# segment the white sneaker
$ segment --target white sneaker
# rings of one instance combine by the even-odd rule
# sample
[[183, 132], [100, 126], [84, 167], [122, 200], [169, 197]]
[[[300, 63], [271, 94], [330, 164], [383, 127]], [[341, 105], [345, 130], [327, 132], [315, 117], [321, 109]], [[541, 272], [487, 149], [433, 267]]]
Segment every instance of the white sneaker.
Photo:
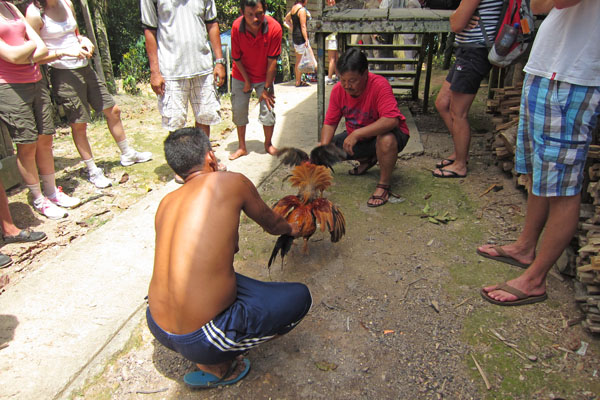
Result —
[[325, 78], [325, 84], [328, 85], [332, 85], [336, 83], [336, 80], [328, 77], [327, 75]]
[[129, 166], [135, 163], [141, 163], [146, 162], [152, 159], [152, 152], [139, 152], [134, 150], [127, 154], [121, 155], [121, 166]]
[[47, 197], [43, 197], [40, 201], [34, 201], [33, 205], [36, 211], [50, 219], [60, 219], [65, 217], [69, 214], [65, 210], [57, 206], [51, 201]]
[[62, 191], [62, 187], [60, 186], [56, 188], [56, 189], [54, 198], [48, 197], [51, 202], [60, 207], [67, 208], [73, 208], [81, 204], [81, 200], [76, 197], [71, 197], [67, 195]]
[[89, 181], [94, 184], [97, 188], [104, 188], [108, 187], [112, 185], [112, 180], [106, 177], [103, 172], [101, 168], [96, 168], [96, 169], [90, 172], [89, 175]]

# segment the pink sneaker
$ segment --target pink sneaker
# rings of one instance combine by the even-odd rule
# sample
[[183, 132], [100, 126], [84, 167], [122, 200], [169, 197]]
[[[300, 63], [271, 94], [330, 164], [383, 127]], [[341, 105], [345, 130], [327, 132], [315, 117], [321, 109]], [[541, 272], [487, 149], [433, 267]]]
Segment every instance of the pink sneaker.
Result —
[[61, 186], [56, 188], [54, 199], [53, 197], [47, 197], [51, 202], [60, 207], [67, 208], [73, 208], [81, 204], [81, 200], [78, 198], [69, 196], [64, 193]]

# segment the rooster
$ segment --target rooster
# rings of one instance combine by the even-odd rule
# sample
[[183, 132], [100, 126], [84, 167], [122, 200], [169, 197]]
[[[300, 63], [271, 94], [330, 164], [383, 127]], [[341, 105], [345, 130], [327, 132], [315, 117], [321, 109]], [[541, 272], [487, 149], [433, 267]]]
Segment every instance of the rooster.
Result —
[[[298, 194], [286, 196], [273, 205], [274, 212], [282, 216], [291, 224], [295, 224], [299, 227], [300, 235], [304, 240], [303, 252], [306, 254], [308, 250], [308, 239], [315, 233], [318, 224], [323, 232], [328, 229], [333, 243], [338, 242], [345, 233], [345, 219], [340, 209], [323, 197], [324, 190], [331, 186], [333, 179], [329, 169], [333, 170], [333, 164], [346, 158], [346, 153], [332, 144], [323, 146], [319, 146], [312, 150], [310, 157], [304, 151], [293, 148], [284, 148], [279, 150], [277, 155], [282, 158], [282, 163], [289, 165], [295, 165], [290, 178], [291, 185], [299, 189]], [[279, 252], [281, 253], [282, 265], [284, 257], [290, 250], [294, 237], [289, 235], [282, 235], [277, 240], [268, 263], [269, 269]]]

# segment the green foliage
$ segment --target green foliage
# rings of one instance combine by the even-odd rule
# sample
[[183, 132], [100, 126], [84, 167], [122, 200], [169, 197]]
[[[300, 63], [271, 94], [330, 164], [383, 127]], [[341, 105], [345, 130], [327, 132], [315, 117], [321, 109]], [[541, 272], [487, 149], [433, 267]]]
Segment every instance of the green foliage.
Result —
[[123, 55], [119, 68], [120, 75], [123, 80], [123, 87], [126, 92], [132, 94], [138, 94], [140, 90], [136, 87], [138, 82], [146, 82], [149, 80], [150, 72], [148, 61], [145, 48], [145, 39], [144, 35], [141, 35], [135, 44], [130, 48], [128, 52]]
[[140, 8], [139, 0], [111, 0], [108, 4], [107, 16], [105, 19], [105, 23], [109, 40], [109, 46], [114, 70], [120, 69], [123, 55], [127, 53], [138, 40], [139, 36], [143, 34], [141, 23]]
[[[222, 32], [229, 30], [234, 22], [240, 15], [240, 0], [216, 0], [217, 12], [220, 30]], [[267, 8], [267, 12], [273, 17], [281, 23], [282, 22], [286, 12], [286, 0], [266, 0]]]

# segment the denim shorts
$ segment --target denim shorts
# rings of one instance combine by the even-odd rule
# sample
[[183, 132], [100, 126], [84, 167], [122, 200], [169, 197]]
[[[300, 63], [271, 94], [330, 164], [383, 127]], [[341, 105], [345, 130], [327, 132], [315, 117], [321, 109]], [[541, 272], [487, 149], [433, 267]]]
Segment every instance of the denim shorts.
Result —
[[520, 109], [520, 116], [515, 157], [517, 173], [532, 174], [532, 193], [537, 196], [545, 197], [564, 196], [574, 196], [581, 191], [585, 164], [593, 130], [600, 114], [600, 87], [586, 87], [527, 74], [524, 80]]
[[456, 60], [453, 66], [451, 67], [446, 79], [451, 85], [450, 88], [453, 92], [468, 94], [476, 94], [480, 86], [481, 82], [489, 73], [492, 66], [488, 60], [488, 49], [484, 47], [459, 47], [456, 50]]
[[275, 337], [289, 332], [301, 321], [311, 308], [312, 300], [310, 292], [306, 286], [300, 283], [278, 282], [264, 282], [252, 279], [236, 273], [237, 289], [237, 298], [232, 305], [197, 331], [181, 335], [172, 334], [165, 331], [156, 324], [148, 308], [146, 314], [149, 329], [158, 341], [166, 347], [177, 352], [190, 361], [202, 364], [216, 364], [231, 360], [250, 349]]

